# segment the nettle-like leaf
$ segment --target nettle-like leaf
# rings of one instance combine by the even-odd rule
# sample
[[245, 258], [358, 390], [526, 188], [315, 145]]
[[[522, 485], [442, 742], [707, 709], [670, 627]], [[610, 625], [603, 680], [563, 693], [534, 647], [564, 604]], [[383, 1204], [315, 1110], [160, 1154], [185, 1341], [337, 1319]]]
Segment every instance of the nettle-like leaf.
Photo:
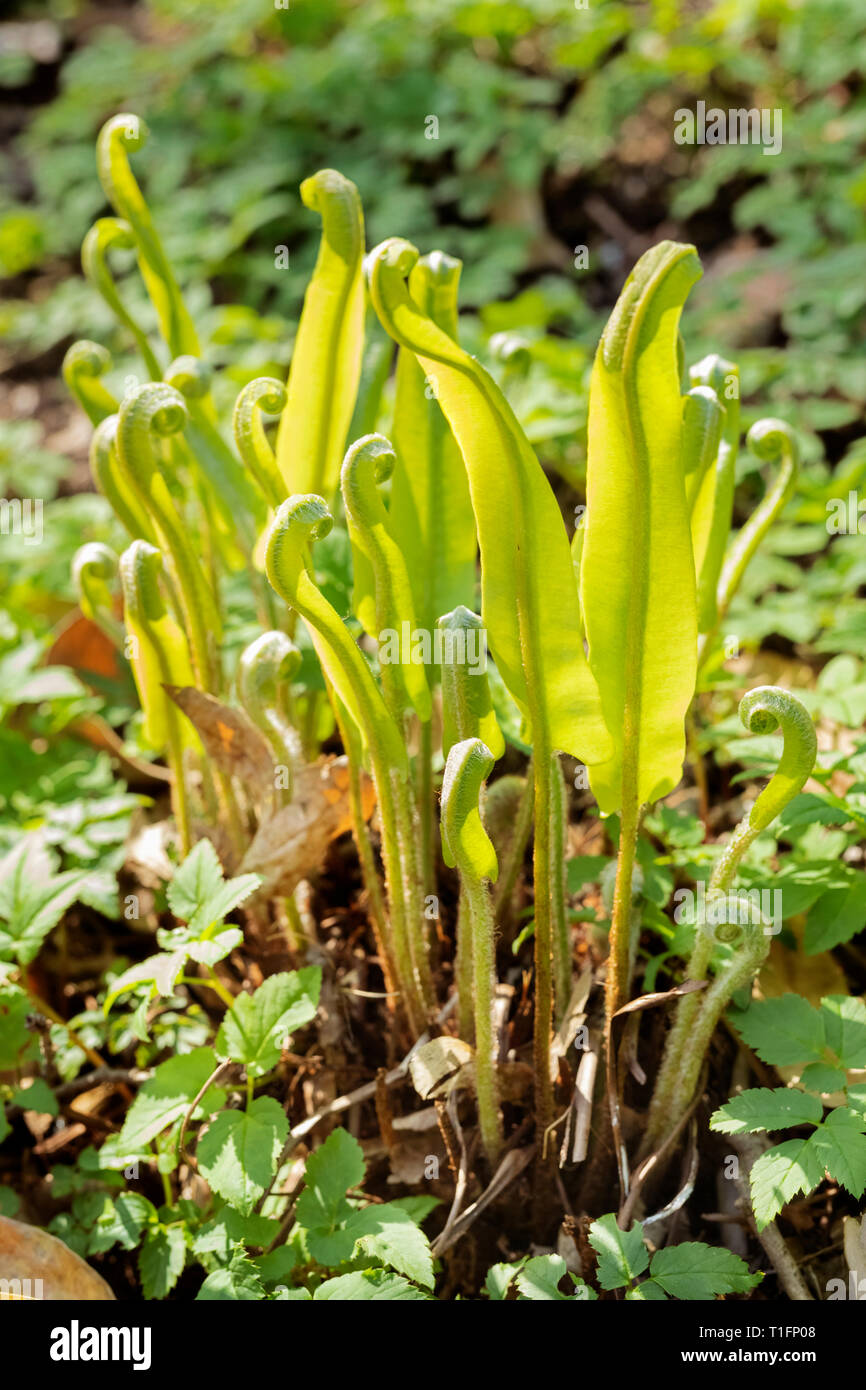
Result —
[[786, 994], [779, 997], [753, 1002], [745, 1013], [732, 1015], [732, 1022], [743, 1039], [769, 1065], [783, 1066], [817, 1062], [848, 1069], [866, 1067], [866, 1005], [861, 999], [844, 996], [828, 996], [822, 999], [820, 1009], [816, 1009], [800, 995]]
[[763, 1274], [750, 1274], [744, 1261], [730, 1250], [697, 1242], [684, 1242], [678, 1245], [659, 1250], [653, 1255], [650, 1265], [651, 1282], [659, 1286], [668, 1296], [681, 1300], [707, 1300], [722, 1295], [747, 1292], [761, 1282]]
[[762, 1230], [795, 1195], [809, 1192], [824, 1179], [823, 1167], [809, 1137], [787, 1140], [775, 1146], [759, 1156], [752, 1166], [750, 1180], [751, 1197], [758, 1230]]
[[[598, 1255], [598, 1281], [604, 1289], [625, 1288], [627, 1299], [634, 1301], [660, 1301], [668, 1297], [684, 1300], [704, 1300], [731, 1293], [748, 1291], [761, 1281], [763, 1274], [750, 1274], [744, 1261], [727, 1249], [698, 1242], [686, 1242], [657, 1251], [650, 1258], [644, 1242], [643, 1225], [637, 1221], [629, 1231], [621, 1231], [613, 1214], [609, 1214], [590, 1224], [588, 1239]], [[649, 1277], [641, 1282], [636, 1281], [648, 1269]]]
[[186, 925], [173, 929], [160, 929], [157, 933], [157, 941], [165, 950], [122, 973], [112, 984], [106, 996], [104, 1007], [106, 1013], [121, 994], [145, 984], [151, 985], [151, 995], [170, 996], [189, 959], [211, 968], [243, 942], [243, 933], [238, 927], [223, 927], [223, 919], [261, 885], [262, 879], [258, 874], [246, 874], [226, 880], [214, 848], [210, 841], [202, 840], [194, 848], [177, 871], [167, 891], [168, 903], [176, 917], [186, 920]]
[[563, 1293], [559, 1286], [566, 1269], [565, 1260], [560, 1256], [551, 1254], [528, 1259], [515, 1277], [520, 1301], [597, 1301], [598, 1295], [585, 1282], [574, 1275], [569, 1275], [575, 1287], [573, 1293]]
[[616, 811], [625, 801], [651, 802], [670, 791], [680, 779], [685, 744], [684, 719], [695, 688], [697, 661], [697, 608], [695, 570], [683, 469], [682, 444], [683, 407], [677, 363], [677, 332], [682, 305], [701, 271], [694, 247], [666, 241], [646, 252], [629, 277], [605, 329], [596, 356], [590, 388], [586, 513], [580, 570], [581, 603], [592, 668], [615, 745], [613, 758], [590, 769], [590, 783], [603, 812]]
[[167, 890], [168, 904], [175, 916], [186, 923], [189, 931], [200, 934], [223, 920], [235, 908], [245, 901], [261, 882], [259, 875], [246, 874], [226, 880], [214, 846], [208, 839], [202, 839], [194, 848], [176, 872]]
[[275, 1174], [288, 1131], [288, 1121], [282, 1108], [273, 1097], [261, 1097], [252, 1101], [245, 1111], [223, 1111], [210, 1123], [198, 1142], [196, 1154], [200, 1171], [214, 1191], [245, 1215], [249, 1214]]
[[758, 1088], [743, 1091], [717, 1110], [711, 1119], [710, 1128], [719, 1132], [735, 1134], [781, 1129], [805, 1123], [818, 1124], [822, 1120], [823, 1108], [818, 1097], [798, 1090], [785, 1088], [776, 1089]]
[[186, 1257], [186, 1233], [183, 1224], [166, 1225], [160, 1223], [147, 1228], [138, 1258], [138, 1268], [142, 1283], [142, 1292], [145, 1299], [164, 1299], [175, 1285], [183, 1270]]
[[[200, 1047], [188, 1053], [168, 1059], [157, 1067], [154, 1074], [141, 1088], [127, 1113], [119, 1138], [121, 1151], [136, 1154], [167, 1128], [179, 1121], [216, 1067], [212, 1048]], [[206, 1093], [192, 1118], [200, 1118], [225, 1104], [226, 1092], [218, 1087], [212, 1087]]]
[[29, 964], [38, 954], [44, 940], [76, 899], [88, 874], [78, 869], [57, 873], [59, 859], [46, 847], [38, 833], [23, 837], [0, 862], [0, 955], [5, 955], [23, 965]]
[[205, 1280], [196, 1297], [196, 1301], [260, 1301], [266, 1299], [267, 1295], [258, 1270], [255, 1264], [243, 1251], [237, 1250], [227, 1264], [211, 1272]]
[[588, 1239], [598, 1255], [597, 1278], [602, 1288], [611, 1289], [622, 1287], [639, 1276], [648, 1266], [649, 1256], [643, 1240], [642, 1228], [638, 1223], [629, 1231], [620, 1230], [614, 1215], [609, 1214], [592, 1223]]
[[[429, 1301], [429, 1296], [399, 1276], [380, 1269], [371, 1269], [336, 1277], [326, 1281], [317, 1288], [313, 1296], [314, 1301], [336, 1300], [343, 1301]], [[295, 1294], [307, 1292], [296, 1289]]]
[[311, 1020], [316, 1013], [321, 985], [321, 967], [310, 966], [295, 972], [285, 972], [269, 977], [252, 995], [240, 994], [224, 1018], [215, 1041], [215, 1052], [220, 1059], [243, 1063], [249, 1076], [263, 1076], [275, 1066], [291, 1032]]
[[332, 1267], [350, 1260], [372, 1258], [430, 1289], [433, 1285], [433, 1266], [429, 1242], [414, 1216], [398, 1202], [370, 1205], [359, 1209], [347, 1199], [347, 1193], [361, 1184], [365, 1174], [365, 1162], [360, 1145], [345, 1130], [337, 1129], [307, 1161], [304, 1189], [298, 1200], [296, 1211], [298, 1225], [302, 1228], [310, 1255], [322, 1265]]

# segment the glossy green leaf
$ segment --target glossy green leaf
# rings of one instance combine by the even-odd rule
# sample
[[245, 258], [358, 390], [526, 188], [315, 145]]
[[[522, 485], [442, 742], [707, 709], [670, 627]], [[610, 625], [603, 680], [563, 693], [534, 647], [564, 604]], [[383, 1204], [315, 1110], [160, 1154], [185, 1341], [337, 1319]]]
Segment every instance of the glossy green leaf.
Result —
[[[392, 438], [398, 460], [391, 481], [389, 528], [407, 563], [417, 623], [431, 634], [438, 617], [460, 605], [472, 607], [475, 593], [476, 529], [462, 455], [436, 397], [435, 384], [427, 379], [413, 351], [403, 346], [398, 353]], [[457, 296], [461, 263], [438, 251], [419, 259], [409, 278], [409, 293], [424, 315], [456, 342], [458, 325]]]
[[365, 303], [362, 270], [364, 247], [363, 213], [356, 186], [336, 171], [324, 169], [302, 183], [300, 195], [305, 205], [322, 217], [322, 236], [317, 263], [306, 293], [294, 346], [288, 385], [288, 400], [278, 427], [276, 462], [289, 493], [319, 493], [330, 501], [335, 494], [360, 377]]
[[581, 596], [590, 660], [616, 747], [612, 759], [590, 770], [590, 783], [603, 812], [614, 812], [622, 805], [624, 781], [639, 803], [651, 802], [672, 789], [680, 779], [684, 752], [684, 718], [695, 688], [697, 628], [695, 574], [682, 462], [682, 403], [677, 366], [677, 334], [682, 303], [702, 272], [693, 247], [665, 241], [644, 255], [627, 281], [603, 335], [594, 364], [590, 390], [586, 521], [581, 564]]
[[602, 715], [599, 695], [584, 656], [575, 581], [568, 539], [554, 494], [507, 401], [487, 372], [424, 313], [410, 295], [405, 280], [419, 258], [414, 246], [394, 238], [371, 252], [371, 297], [382, 322], [399, 344], [413, 352], [426, 378], [435, 385], [438, 398], [463, 455], [478, 532], [482, 567], [482, 615], [497, 667], [507, 687], [524, 710], [545, 724], [545, 742], [594, 763], [607, 756], [612, 745]]

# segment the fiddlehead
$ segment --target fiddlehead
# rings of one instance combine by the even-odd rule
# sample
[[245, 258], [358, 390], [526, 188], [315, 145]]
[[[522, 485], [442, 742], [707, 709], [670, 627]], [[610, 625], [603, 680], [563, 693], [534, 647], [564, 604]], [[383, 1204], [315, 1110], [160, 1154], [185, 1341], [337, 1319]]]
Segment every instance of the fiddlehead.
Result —
[[133, 336], [151, 379], [157, 381], [161, 378], [161, 369], [144, 332], [123, 303], [108, 264], [108, 252], [113, 249], [129, 250], [135, 247], [135, 239], [130, 224], [119, 218], [99, 218], [84, 237], [81, 254], [82, 268], [87, 279], [100, 294], [117, 319]]
[[718, 622], [722, 620], [739, 586], [746, 568], [763, 538], [793, 493], [799, 469], [799, 446], [793, 430], [783, 420], [768, 418], [757, 422], [748, 432], [747, 443], [757, 459], [779, 464], [779, 470], [775, 481], [736, 537], [726, 558], [719, 581], [717, 595]]
[[[415, 628], [414, 604], [404, 558], [388, 529], [388, 519], [378, 486], [390, 477], [396, 461], [391, 443], [381, 435], [370, 435], [352, 445], [345, 457], [341, 474], [341, 488], [352, 540], [365, 554], [373, 570], [375, 589], [373, 612], [364, 604], [358, 616], [366, 630], [381, 641], [384, 633], [400, 634], [403, 624], [408, 622], [410, 634]], [[399, 719], [408, 707], [414, 708], [422, 720], [429, 720], [431, 712], [431, 697], [423, 666], [413, 661], [411, 653], [403, 650], [406, 644], [401, 641], [399, 660], [392, 662], [380, 644], [380, 655], [383, 689], [392, 714]], [[428, 647], [433, 635], [426, 633]]]
[[287, 399], [286, 388], [276, 378], [260, 377], [248, 383], [239, 394], [233, 411], [233, 433], [236, 446], [244, 464], [272, 508], [278, 507], [285, 496], [285, 486], [276, 464], [274, 452], [267, 438], [262, 419], [262, 413], [279, 416], [285, 407]]
[[[742, 698], [739, 711], [743, 726], [752, 733], [766, 734], [779, 727], [784, 739], [781, 757], [775, 773], [731, 836], [714, 869], [708, 885], [708, 905], [722, 904], [722, 911], [712, 915], [724, 918], [711, 932], [706, 922], [698, 922], [694, 947], [687, 971], [688, 979], [705, 979], [715, 941], [734, 941], [741, 935], [741, 915], [737, 895], [730, 892], [738, 867], [747, 849], [802, 789], [814, 766], [817, 750], [817, 738], [811, 716], [795, 695], [778, 687], [766, 686], [753, 689]], [[749, 982], [769, 951], [770, 932], [760, 913], [746, 920], [752, 930], [704, 995], [690, 994], [680, 999], [673, 1028], [669, 1036], [652, 1103], [645, 1146], [652, 1147], [689, 1104], [711, 1036], [733, 993]]]
[[67, 388], [83, 409], [94, 427], [118, 410], [118, 401], [99, 379], [111, 368], [111, 356], [103, 346], [89, 340], [80, 340], [70, 346], [65, 355], [62, 366], [62, 374]]
[[309, 543], [328, 534], [334, 521], [323, 498], [313, 495], [292, 496], [280, 506], [266, 537], [266, 571], [273, 588], [305, 621], [329, 685], [359, 730], [370, 758], [378, 799], [382, 830], [382, 845], [389, 899], [393, 956], [411, 1027], [418, 1030], [425, 1016], [426, 974], [430, 973], [425, 953], [418, 949], [419, 934], [423, 932], [423, 920], [416, 920], [414, 911], [417, 889], [407, 868], [406, 846], [411, 842], [411, 823], [407, 822], [408, 794], [408, 760], [401, 730], [389, 713], [367, 663], [336, 611], [320, 592], [307, 568]]
[[725, 891], [731, 884], [744, 853], [762, 831], [772, 823], [794, 796], [800, 792], [814, 767], [817, 750], [817, 740], [813, 721], [805, 707], [792, 693], [773, 686], [762, 686], [752, 690], [743, 697], [739, 709], [740, 719], [746, 729], [754, 734], [767, 734], [779, 728], [783, 735], [783, 750], [777, 769], [733, 834], [711, 876], [710, 886]]
[[147, 204], [130, 167], [129, 156], [143, 147], [148, 133], [145, 123], [134, 114], [124, 113], [113, 117], [102, 127], [97, 144], [97, 168], [105, 194], [118, 216], [129, 224], [134, 235], [140, 268], [147, 289], [157, 313], [162, 334], [173, 357], [187, 353], [199, 355], [199, 343], [193, 322], [183, 303], [179, 288], [158, 236]]
[[72, 568], [73, 580], [79, 595], [79, 605], [84, 616], [97, 625], [114, 644], [122, 646], [122, 629], [114, 615], [114, 605], [110, 584], [118, 577], [118, 556], [107, 545], [97, 542], [90, 542], [81, 547], [74, 556]]
[[156, 542], [156, 533], [149, 515], [138, 494], [120, 466], [117, 451], [117, 433], [119, 417], [116, 413], [105, 418], [97, 427], [92, 437], [90, 449], [90, 466], [95, 488], [106, 497], [119, 520], [133, 539], [140, 538], [152, 543]]
[[288, 776], [285, 800], [290, 800], [292, 772], [302, 757], [299, 737], [281, 711], [281, 694], [296, 675], [302, 659], [301, 651], [283, 631], [273, 630], [262, 634], [246, 647], [240, 656], [237, 675], [238, 692], [248, 714], [268, 739], [278, 762], [286, 767]]
[[[441, 669], [442, 704], [442, 751], [446, 759], [453, 745], [469, 739], [482, 740], [496, 760], [503, 755], [505, 745], [492, 704], [487, 678], [478, 661], [482, 654], [483, 626], [481, 618], [461, 605], [438, 619], [437, 627], [442, 636]], [[460, 1036], [470, 1043], [474, 1037], [474, 1019], [472, 1001], [473, 954], [472, 949], [469, 902], [461, 885], [456, 934], [455, 974], [458, 990], [458, 1019]], [[470, 642], [478, 644], [470, 666]]]
[[724, 412], [721, 435], [716, 456], [712, 521], [702, 565], [697, 570], [698, 592], [698, 631], [703, 633], [713, 629], [717, 620], [717, 591], [730, 531], [733, 511], [736, 465], [740, 434], [740, 387], [738, 366], [716, 354], [710, 354], [692, 367], [689, 374], [691, 385], [712, 388]]
[[160, 439], [169, 438], [183, 429], [187, 419], [187, 410], [183, 397], [172, 387], [163, 382], [143, 385], [121, 405], [117, 434], [118, 455], [123, 468], [142, 505], [151, 514], [161, 544], [170, 556], [176, 578], [198, 683], [202, 689], [219, 688], [218, 668], [214, 645], [221, 633], [216, 603], [162, 475], [156, 445]]
[[209, 508], [218, 515], [222, 534], [231, 548], [237, 549], [237, 536], [242, 536], [242, 551], [252, 552], [261, 526], [267, 517], [257, 479], [248, 476], [217, 428], [212, 403], [209, 396], [213, 372], [209, 365], [195, 356], [185, 354], [175, 359], [166, 370], [165, 380], [184, 397], [189, 415], [187, 430], [188, 452], [205, 490]]
[[441, 828], [443, 852], [446, 863], [459, 869], [462, 889], [468, 909], [464, 922], [471, 932], [473, 968], [472, 975], [476, 1053], [475, 1059], [479, 1121], [484, 1147], [491, 1162], [495, 1162], [503, 1142], [494, 1054], [493, 1000], [494, 996], [494, 925], [489, 883], [498, 877], [498, 865], [495, 850], [481, 820], [480, 801], [483, 785], [494, 764], [493, 754], [480, 739], [470, 738], [454, 745], [449, 752], [443, 779]]
[[[441, 668], [443, 715], [442, 750], [446, 758], [453, 744], [468, 738], [481, 738], [497, 760], [505, 752], [505, 742], [497, 721], [483, 664], [484, 627], [481, 618], [462, 605], [438, 619], [437, 627], [442, 633], [442, 655]], [[470, 645], [474, 641], [476, 649], [470, 654]]]
[[172, 799], [184, 853], [188, 852], [191, 836], [190, 814], [184, 776], [184, 748], [197, 748], [198, 741], [193, 729], [163, 688], [167, 685], [187, 686], [193, 682], [187, 641], [177, 624], [166, 611], [159, 585], [163, 559], [159, 550], [142, 540], [135, 540], [123, 554], [119, 566], [127, 631], [125, 651], [130, 660], [144, 716], [146, 738], [157, 751], [166, 750], [173, 777]]

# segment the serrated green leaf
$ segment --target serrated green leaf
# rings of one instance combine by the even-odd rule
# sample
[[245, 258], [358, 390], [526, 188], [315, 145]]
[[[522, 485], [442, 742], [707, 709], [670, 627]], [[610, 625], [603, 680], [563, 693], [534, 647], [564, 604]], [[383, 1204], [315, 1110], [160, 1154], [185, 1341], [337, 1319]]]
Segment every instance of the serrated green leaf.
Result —
[[46, 848], [37, 833], [22, 838], [0, 862], [0, 953], [8, 953], [21, 964], [29, 964], [37, 955], [45, 938], [58, 923], [69, 906], [76, 900], [80, 886], [87, 876], [86, 872], [75, 870], [57, 873], [57, 857]]
[[561, 1256], [551, 1254], [530, 1258], [516, 1276], [517, 1287], [521, 1299], [536, 1301], [567, 1301], [570, 1296], [561, 1292], [559, 1284], [566, 1271], [566, 1262]]
[[196, 1297], [196, 1301], [263, 1301], [267, 1296], [256, 1266], [250, 1259], [241, 1252], [237, 1252], [227, 1266], [211, 1272], [205, 1280]]
[[194, 848], [177, 870], [167, 890], [168, 903], [175, 916], [186, 923], [192, 932], [202, 932], [221, 921], [259, 886], [261, 881], [258, 875], [248, 874], [224, 881], [222, 868], [214, 847], [208, 839], [202, 839]]
[[371, 1205], [356, 1213], [347, 1221], [346, 1229], [356, 1242], [353, 1258], [371, 1257], [427, 1288], [432, 1288], [434, 1283], [432, 1257], [428, 1238], [397, 1202], [377, 1205]]
[[[170, 1058], [158, 1066], [153, 1076], [143, 1085], [128, 1112], [119, 1137], [120, 1147], [126, 1152], [137, 1153], [159, 1134], [184, 1115], [203, 1085], [216, 1068], [216, 1061], [212, 1049], [203, 1046], [189, 1053]], [[207, 1092], [193, 1118], [199, 1117], [223, 1105], [226, 1091], [214, 1086]]]
[[650, 1273], [652, 1281], [660, 1286], [665, 1293], [680, 1300], [707, 1300], [723, 1294], [747, 1292], [761, 1282], [762, 1274], [750, 1274], [745, 1261], [731, 1251], [721, 1247], [712, 1247], [699, 1242], [685, 1242], [655, 1252], [651, 1262]]
[[503, 1262], [490, 1267], [485, 1278], [485, 1290], [492, 1301], [505, 1301], [509, 1289], [517, 1274], [524, 1266], [526, 1262], [526, 1257], [518, 1261], [507, 1263]]
[[329, 1135], [325, 1143], [306, 1159], [305, 1186], [297, 1202], [296, 1214], [298, 1223], [307, 1230], [333, 1230], [340, 1219], [344, 1219], [352, 1211], [346, 1200], [346, 1193], [363, 1183], [366, 1167], [361, 1145], [344, 1129], [338, 1128]]
[[259, 1097], [244, 1111], [222, 1111], [199, 1139], [196, 1152], [200, 1171], [214, 1191], [245, 1215], [249, 1215], [274, 1175], [288, 1131], [288, 1121], [279, 1103], [271, 1097]]
[[588, 1239], [598, 1256], [598, 1281], [603, 1289], [613, 1289], [623, 1286], [632, 1281], [648, 1267], [649, 1257], [644, 1241], [642, 1225], [637, 1221], [630, 1231], [621, 1231], [613, 1214], [608, 1214], [593, 1222], [589, 1228]]
[[88, 1255], [110, 1250], [115, 1244], [120, 1244], [123, 1250], [133, 1250], [139, 1245], [142, 1230], [150, 1224], [157, 1225], [157, 1211], [151, 1202], [140, 1193], [121, 1193], [113, 1201], [109, 1200], [99, 1217], [91, 1233], [88, 1245]]
[[315, 1301], [428, 1301], [428, 1295], [416, 1288], [399, 1275], [376, 1269], [339, 1276], [326, 1281], [317, 1288], [313, 1297]]
[[866, 1004], [862, 999], [840, 995], [822, 997], [821, 1014], [826, 1044], [844, 1068], [866, 1068]]
[[823, 1063], [811, 1063], [803, 1069], [800, 1079], [800, 1084], [808, 1090], [822, 1094], [829, 1094], [845, 1087], [847, 1078], [845, 1071], [839, 1068], [835, 1068]]
[[142, 1292], [145, 1299], [161, 1299], [166, 1297], [176, 1283], [184, 1267], [186, 1251], [185, 1231], [183, 1225], [159, 1225], [147, 1230], [138, 1259], [138, 1268], [142, 1283]]
[[216, 1039], [215, 1050], [219, 1058], [244, 1063], [250, 1076], [263, 1076], [275, 1066], [290, 1032], [313, 1018], [316, 1012], [321, 984], [321, 967], [309, 966], [297, 971], [281, 973], [270, 977], [251, 995], [240, 994], [223, 1020]]
[[801, 1192], [809, 1192], [823, 1179], [823, 1167], [816, 1152], [811, 1146], [813, 1135], [806, 1139], [792, 1139], [776, 1145], [758, 1157], [752, 1166], [750, 1180], [752, 1203], [758, 1230], [762, 1230], [794, 1196]]
[[710, 1119], [710, 1128], [718, 1132], [736, 1134], [780, 1129], [806, 1123], [819, 1124], [823, 1114], [823, 1108], [818, 1098], [805, 1092], [786, 1088], [756, 1088], [741, 1092], [716, 1111]]
[[808, 915], [804, 939], [804, 948], [807, 954], [815, 954], [832, 949], [841, 943], [848, 941], [866, 926], [866, 874], [857, 871], [851, 882], [829, 890], [814, 905]]
[[131, 967], [115, 979], [106, 994], [103, 1006], [104, 1012], [108, 1013], [114, 1003], [122, 994], [146, 984], [151, 986], [151, 995], [166, 997], [172, 994], [176, 983], [183, 971], [189, 953], [184, 947], [174, 951], [158, 953]]
[[773, 1065], [794, 1065], [811, 1061], [824, 1061], [825, 1036], [821, 1014], [799, 995], [786, 994], [779, 997], [753, 1002], [745, 1013], [731, 1015], [731, 1020], [743, 1040], [756, 1051], [763, 1061]]
[[841, 1107], [830, 1112], [826, 1120], [810, 1137], [810, 1144], [822, 1168], [856, 1198], [860, 1197], [866, 1187], [866, 1135], [862, 1132], [866, 1126], [862, 1117]]

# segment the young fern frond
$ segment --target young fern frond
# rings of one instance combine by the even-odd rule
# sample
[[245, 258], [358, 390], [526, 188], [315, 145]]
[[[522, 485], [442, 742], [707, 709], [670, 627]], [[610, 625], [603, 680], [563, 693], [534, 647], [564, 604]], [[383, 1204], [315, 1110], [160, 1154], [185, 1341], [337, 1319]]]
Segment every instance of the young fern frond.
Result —
[[100, 380], [111, 367], [111, 356], [103, 346], [88, 340], [79, 340], [71, 345], [65, 354], [62, 366], [62, 374], [67, 388], [86, 413], [91, 423], [96, 426], [119, 409], [118, 401]]
[[336, 493], [349, 425], [353, 415], [361, 368], [365, 304], [362, 271], [364, 251], [363, 211], [356, 186], [334, 170], [324, 169], [302, 182], [300, 192], [303, 203], [322, 218], [322, 236], [316, 265], [308, 287], [294, 345], [288, 384], [288, 398], [277, 433], [276, 460], [285, 485], [283, 493], [320, 494], [331, 501]]
[[274, 791], [277, 804], [286, 804], [291, 800], [294, 769], [303, 761], [299, 736], [285, 715], [283, 695], [297, 673], [302, 659], [301, 651], [283, 631], [273, 630], [262, 634], [246, 647], [239, 658], [237, 674], [238, 694], [249, 716], [268, 739], [278, 764], [285, 767], [287, 775], [285, 787]]
[[156, 541], [156, 529], [138, 493], [121, 467], [117, 452], [117, 432], [120, 416], [111, 414], [103, 419], [93, 433], [90, 448], [90, 467], [95, 487], [109, 502], [118, 519], [133, 539], [144, 539], [153, 545]]
[[238, 452], [244, 465], [272, 509], [276, 509], [285, 498], [285, 485], [276, 464], [275, 454], [267, 438], [262, 419], [262, 413], [279, 416], [285, 407], [288, 395], [285, 388], [276, 378], [258, 377], [247, 384], [238, 395], [233, 414], [233, 435]]
[[714, 628], [717, 620], [717, 591], [730, 531], [733, 511], [736, 465], [740, 434], [740, 393], [739, 372], [736, 364], [712, 353], [689, 369], [691, 387], [703, 386], [712, 389], [724, 413], [715, 463], [712, 521], [702, 562], [696, 564], [698, 592], [698, 625], [700, 634]]
[[[707, 991], [689, 994], [679, 999], [674, 1024], [669, 1035], [652, 1102], [644, 1148], [652, 1148], [667, 1130], [672, 1129], [690, 1104], [712, 1034], [734, 992], [749, 982], [769, 951], [770, 938], [763, 923], [748, 926], [746, 940]], [[762, 831], [767, 829], [804, 785], [813, 770], [817, 751], [817, 739], [811, 716], [794, 694], [776, 687], [766, 686], [753, 689], [742, 698], [739, 711], [743, 726], [752, 733], [766, 734], [780, 728], [784, 738], [781, 757], [775, 773], [731, 836], [713, 870], [708, 886], [708, 902], [717, 901], [729, 894], [744, 854]], [[687, 969], [687, 979], [705, 980], [716, 941], [739, 937], [739, 930], [731, 931], [733, 924], [723, 921], [714, 935], [706, 922], [697, 922], [695, 944]]]
[[110, 118], [101, 129], [97, 143], [97, 168], [104, 192], [118, 217], [129, 225], [134, 236], [139, 266], [149, 295], [157, 313], [161, 333], [173, 358], [184, 354], [199, 355], [200, 347], [194, 324], [184, 304], [180, 291], [156, 230], [148, 206], [129, 165], [129, 154], [141, 150], [148, 136], [146, 124], [135, 114], [123, 113]]
[[[351, 538], [356, 548], [362, 550], [370, 565], [374, 581], [374, 593], [362, 604], [359, 619], [367, 632], [375, 638], [386, 631], [399, 632], [401, 623], [407, 621], [414, 628], [415, 616], [407, 569], [403, 554], [391, 535], [379, 487], [391, 477], [396, 460], [392, 444], [381, 435], [371, 435], [354, 443], [346, 454], [341, 473], [341, 488]], [[392, 716], [399, 721], [412, 708], [424, 720], [430, 719], [431, 703], [428, 683], [422, 666], [411, 660], [411, 653], [400, 652], [401, 660], [394, 662], [381, 657], [381, 676], [383, 691]]]
[[481, 551], [482, 616], [499, 672], [531, 726], [536, 803], [535, 910], [536, 1011], [535, 1022], [536, 1123], [543, 1132], [552, 1121], [553, 1102], [550, 1069], [550, 1031], [552, 1015], [552, 941], [551, 820], [554, 814], [552, 764], [555, 751], [569, 751], [589, 762], [609, 756], [612, 743], [602, 712], [600, 695], [586, 660], [581, 632], [578, 598], [568, 539], [554, 494], [510, 406], [489, 374], [422, 311], [412, 298], [405, 280], [419, 259], [417, 249], [404, 240], [391, 239], [370, 254], [371, 297], [384, 327], [398, 343], [414, 353], [425, 376], [437, 381], [438, 399], [463, 454]]
[[146, 737], [157, 752], [165, 749], [172, 774], [172, 801], [183, 853], [188, 853], [191, 845], [191, 822], [184, 766], [184, 748], [199, 748], [193, 728], [164, 690], [166, 685], [188, 686], [193, 680], [189, 652], [184, 634], [166, 610], [159, 588], [162, 559], [160, 552], [143, 540], [135, 540], [120, 557], [120, 571], [127, 636], [126, 647], [144, 715]]
[[193, 548], [162, 473], [162, 460], [157, 447], [157, 441], [169, 438], [183, 429], [188, 417], [184, 399], [173, 387], [164, 383], [145, 384], [124, 400], [120, 411], [117, 432], [117, 450], [122, 469], [141, 506], [151, 517], [161, 545], [170, 559], [189, 638], [194, 671], [199, 688], [216, 692], [221, 685], [218, 649], [221, 628], [216, 601]]
[[165, 381], [179, 392], [186, 402], [188, 419], [185, 429], [185, 441], [217, 510], [221, 530], [241, 562], [248, 560], [266, 518], [266, 505], [256, 480], [250, 476], [218, 430], [209, 396], [212, 374], [211, 368], [199, 358], [184, 355], [174, 360], [166, 370]]
[[[480, 639], [483, 629], [481, 619], [463, 606], [439, 618], [437, 626], [444, 634], [441, 665], [443, 726], [442, 750], [446, 759], [455, 745], [469, 740], [482, 741], [496, 761], [505, 752], [505, 743], [493, 708], [486, 674], [473, 674], [467, 661], [468, 634], [473, 633]], [[473, 977], [473, 953], [470, 905], [461, 881], [457, 925], [455, 971], [458, 993], [458, 1021], [460, 1036], [470, 1043], [474, 1040]]]
[[480, 803], [483, 785], [495, 762], [492, 753], [480, 739], [470, 738], [453, 745], [446, 761], [442, 790], [441, 834], [445, 863], [459, 870], [462, 890], [468, 910], [465, 923], [471, 935], [473, 963], [472, 988], [476, 1056], [475, 1063], [479, 1123], [484, 1149], [491, 1164], [495, 1164], [502, 1146], [502, 1130], [497, 1079], [493, 1009], [495, 982], [494, 921], [489, 885], [499, 876], [495, 850], [481, 820]]
[[146, 334], [123, 303], [108, 264], [108, 252], [113, 249], [129, 250], [136, 247], [135, 237], [129, 223], [119, 218], [99, 218], [88, 231], [82, 244], [81, 257], [83, 273], [88, 280], [100, 294], [120, 324], [124, 326], [133, 337], [151, 380], [158, 381], [162, 376], [161, 367], [151, 347]]
[[334, 520], [323, 497], [294, 495], [280, 506], [267, 534], [266, 563], [268, 577], [277, 594], [304, 620], [326, 677], [334, 693], [359, 730], [370, 763], [377, 794], [382, 828], [382, 848], [388, 894], [390, 920], [389, 949], [392, 953], [410, 1027], [417, 1033], [423, 1026], [426, 1009], [421, 973], [428, 962], [418, 960], [413, 945], [424, 925], [410, 922], [406, 905], [416, 900], [410, 883], [405, 883], [404, 866], [405, 807], [408, 801], [408, 760], [402, 732], [389, 712], [366, 661], [335, 610], [318, 589], [308, 569], [308, 547], [314, 541], [327, 535]]
[[123, 639], [123, 628], [114, 615], [114, 602], [110, 587], [111, 581], [116, 581], [118, 576], [118, 557], [112, 549], [101, 542], [89, 542], [80, 548], [74, 556], [72, 568], [73, 579], [79, 594], [79, 604], [85, 617], [98, 626], [114, 645], [121, 647]]
[[795, 434], [786, 422], [772, 417], [757, 421], [748, 432], [747, 444], [757, 459], [779, 464], [777, 476], [764, 497], [735, 538], [726, 557], [719, 582], [717, 596], [718, 620], [722, 620], [741, 582], [744, 573], [757, 548], [793, 493], [799, 469], [799, 448]]

